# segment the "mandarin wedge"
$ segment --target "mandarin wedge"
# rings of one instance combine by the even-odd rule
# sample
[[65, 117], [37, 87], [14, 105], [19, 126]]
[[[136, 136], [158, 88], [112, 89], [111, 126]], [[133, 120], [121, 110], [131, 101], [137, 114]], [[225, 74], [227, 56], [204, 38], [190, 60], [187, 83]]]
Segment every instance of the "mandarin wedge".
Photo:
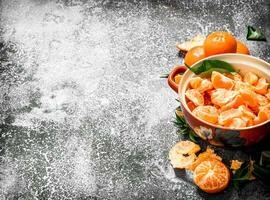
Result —
[[258, 81], [258, 82], [255, 87], [255, 91], [256, 93], [264, 95], [267, 94], [268, 90], [269, 82], [268, 84], [265, 78], [260, 78]]
[[217, 193], [223, 190], [228, 186], [230, 179], [230, 173], [228, 169], [225, 165], [225, 164], [220, 161], [216, 160], [207, 160], [198, 165], [194, 171], [194, 176], [193, 180], [194, 182], [199, 188], [205, 192], [210, 193]]
[[216, 124], [215, 123], [217, 122], [218, 118], [218, 110], [213, 106], [199, 106], [195, 108], [192, 112], [195, 116], [201, 119], [210, 123]]
[[192, 90], [187, 90], [185, 94], [187, 98], [191, 101], [197, 106], [204, 105], [204, 98], [202, 94], [197, 90], [195, 89], [190, 89]]
[[223, 89], [217, 89], [211, 93], [211, 100], [213, 104], [220, 106], [222, 106], [226, 104], [234, 99], [238, 93], [235, 91]]
[[189, 82], [189, 83], [191, 87], [191, 88], [195, 89], [199, 87], [203, 79], [200, 77], [193, 77], [195, 78], [191, 78]]
[[211, 81], [212, 83], [214, 88], [218, 89], [219, 88], [229, 89], [229, 90], [233, 88], [234, 86], [234, 82], [233, 80], [218, 72], [214, 71], [213, 70], [211, 77]]
[[247, 72], [244, 76], [244, 82], [249, 83], [251, 85], [255, 85], [256, 84], [258, 80], [258, 76], [252, 72]]
[[239, 91], [243, 99], [244, 103], [248, 105], [248, 106], [253, 108], [258, 107], [258, 102], [256, 93], [250, 90], [244, 89], [240, 89]]
[[238, 109], [236, 109], [232, 108], [232, 109], [224, 111], [223, 113], [222, 111], [218, 117], [218, 122], [220, 125], [224, 125], [229, 122], [234, 118], [237, 118], [242, 116], [242, 112]]
[[247, 123], [247, 121], [242, 119], [243, 118], [234, 118], [225, 124], [223, 125], [226, 127], [232, 128], [233, 129], [246, 127]]

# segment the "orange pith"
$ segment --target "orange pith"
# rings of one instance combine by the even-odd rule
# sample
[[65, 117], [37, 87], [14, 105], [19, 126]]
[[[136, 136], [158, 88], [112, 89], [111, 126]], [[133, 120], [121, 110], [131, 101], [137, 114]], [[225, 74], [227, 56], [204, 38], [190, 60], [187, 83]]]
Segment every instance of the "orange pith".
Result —
[[208, 193], [217, 193], [223, 190], [228, 186], [230, 178], [230, 173], [227, 167], [221, 161], [215, 160], [206, 160], [199, 164], [194, 171], [194, 183], [202, 190]]

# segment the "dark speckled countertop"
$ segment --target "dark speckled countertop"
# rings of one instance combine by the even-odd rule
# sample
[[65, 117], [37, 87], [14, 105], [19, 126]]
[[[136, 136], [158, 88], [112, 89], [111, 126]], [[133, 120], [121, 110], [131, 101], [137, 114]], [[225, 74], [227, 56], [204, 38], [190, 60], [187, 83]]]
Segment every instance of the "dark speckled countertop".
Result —
[[[223, 30], [230, 31], [241, 40], [246, 41], [246, 24], [262, 28], [270, 41], [270, 9], [268, 0], [236, 0], [232, 1], [226, 0], [171, 0], [158, 1], [150, 0], [137, 1], [83, 0], [1, 0], [0, 37], [1, 64], [0, 69], [0, 125], [1, 130], [0, 147], [0, 199], [20, 200], [43, 199], [186, 199], [190, 200], [209, 199], [234, 199], [257, 200], [270, 199], [270, 190], [259, 181], [254, 181], [246, 185], [242, 190], [238, 191], [231, 186], [220, 195], [208, 195], [201, 192], [192, 184], [190, 175], [180, 171], [176, 176], [168, 161], [168, 152], [172, 145], [180, 139], [172, 122], [174, 110], [179, 104], [174, 100], [177, 96], [168, 86], [165, 80], [159, 78], [160, 74], [167, 73], [176, 65], [183, 61], [178, 57], [175, 45], [200, 33], [205, 35], [213, 30]], [[270, 61], [270, 53], [269, 42], [250, 42], [246, 43], [251, 50], [251, 54]], [[248, 151], [234, 150], [226, 150], [218, 148], [216, 152], [226, 159], [248, 158]]]

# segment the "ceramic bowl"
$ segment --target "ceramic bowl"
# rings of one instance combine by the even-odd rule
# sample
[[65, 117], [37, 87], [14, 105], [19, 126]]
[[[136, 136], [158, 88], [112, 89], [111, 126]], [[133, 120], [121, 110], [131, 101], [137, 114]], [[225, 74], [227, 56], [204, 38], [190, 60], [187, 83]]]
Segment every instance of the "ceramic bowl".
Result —
[[[187, 122], [197, 135], [211, 144], [218, 146], [228, 146], [235, 147], [248, 146], [257, 143], [265, 137], [270, 131], [270, 122], [269, 120], [261, 124], [249, 127], [243, 128], [233, 129], [212, 124], [202, 120], [192, 114], [187, 105], [185, 97], [185, 92], [188, 86], [190, 79], [195, 76], [195, 74], [183, 66], [179, 66], [173, 69], [168, 78], [168, 82], [171, 88], [178, 93], [179, 98], [184, 116]], [[239, 70], [242, 75], [250, 71], [255, 73], [260, 77], [265, 77], [268, 82], [270, 82], [270, 64], [263, 60], [252, 56], [240, 54], [222, 54], [218, 55], [215, 55], [204, 59], [198, 62], [191, 66], [192, 67], [200, 64], [204, 60], [220, 60], [225, 61], [229, 63], [237, 70]], [[183, 73], [183, 76], [178, 86], [174, 82], [174, 76], [179, 73]]]

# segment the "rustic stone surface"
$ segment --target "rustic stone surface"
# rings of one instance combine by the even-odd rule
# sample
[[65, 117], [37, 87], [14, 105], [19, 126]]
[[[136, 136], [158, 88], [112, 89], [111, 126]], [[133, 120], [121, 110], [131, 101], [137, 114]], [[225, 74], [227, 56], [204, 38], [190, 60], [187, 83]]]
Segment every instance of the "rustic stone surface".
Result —
[[[231, 32], [241, 40], [246, 42], [246, 25], [253, 25], [266, 31], [268, 39], [270, 39], [269, 18], [270, 9], [267, 0], [247, 1], [215, 1], [209, 0], [161, 1], [145, 0], [141, 1], [75, 0], [62, 1], [22, 0], [2, 0], [1, 5], [0, 30], [1, 38], [0, 99], [1, 146], [0, 159], [1, 168], [0, 199], [197, 199], [270, 199], [269, 189], [257, 180], [248, 184], [240, 191], [236, 191], [231, 185], [224, 193], [210, 196], [199, 191], [192, 183], [190, 174], [178, 171], [176, 176], [168, 161], [168, 151], [174, 143], [180, 139], [176, 133], [176, 129], [171, 122], [178, 104], [174, 99], [178, 97], [167, 85], [166, 80], [159, 78], [160, 74], [167, 73], [176, 65], [183, 61], [177, 55], [176, 44], [190, 38], [199, 33], [204, 35], [215, 30], [226, 30]], [[269, 43], [247, 42], [252, 54], [270, 62]], [[224, 156], [227, 161], [232, 158], [248, 159], [248, 154], [241, 151], [217, 149], [217, 153]]]

